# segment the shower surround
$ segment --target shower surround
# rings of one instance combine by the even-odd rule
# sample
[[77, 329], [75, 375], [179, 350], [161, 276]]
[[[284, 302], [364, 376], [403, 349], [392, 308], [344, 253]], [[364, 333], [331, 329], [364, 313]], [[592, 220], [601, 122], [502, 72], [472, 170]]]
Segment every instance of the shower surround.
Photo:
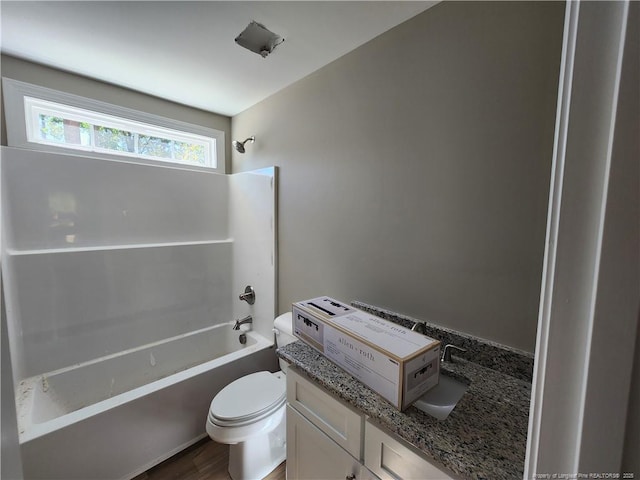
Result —
[[[173, 166], [155, 166], [2, 147], [2, 177], [3, 279], [25, 478], [129, 478], [203, 437], [208, 402], [227, 382], [252, 371], [277, 368], [273, 347], [272, 322], [275, 314], [276, 242], [276, 168], [225, 176]], [[232, 319], [252, 314], [252, 332], [246, 345], [241, 345], [231, 329]], [[256, 289], [256, 303], [251, 306], [237, 298], [249, 283]]]

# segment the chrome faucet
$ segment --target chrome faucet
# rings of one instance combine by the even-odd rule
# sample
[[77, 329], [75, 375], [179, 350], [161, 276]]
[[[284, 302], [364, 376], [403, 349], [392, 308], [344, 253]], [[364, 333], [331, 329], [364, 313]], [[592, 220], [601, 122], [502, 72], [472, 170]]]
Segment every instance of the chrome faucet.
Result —
[[415, 322], [413, 326], [411, 328], [412, 331], [415, 331], [422, 334], [426, 334], [427, 329], [426, 328], [426, 324], [423, 322]]
[[466, 352], [466, 349], [457, 346], [452, 344], [447, 344], [444, 348], [442, 353], [441, 362], [453, 362], [451, 355], [451, 349], [455, 349], [461, 352]]
[[233, 330], [239, 330], [241, 325], [249, 323], [252, 323], [252, 317], [253, 316], [249, 315], [248, 316], [236, 321], [233, 327]]

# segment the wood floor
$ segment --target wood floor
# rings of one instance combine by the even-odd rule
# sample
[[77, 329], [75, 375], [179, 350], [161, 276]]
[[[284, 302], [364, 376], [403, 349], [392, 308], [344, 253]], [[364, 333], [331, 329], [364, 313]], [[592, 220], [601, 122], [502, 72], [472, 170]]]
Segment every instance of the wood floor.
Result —
[[[219, 444], [207, 438], [197, 443], [147, 471], [137, 476], [132, 480], [231, 480], [227, 470], [228, 466], [229, 445]], [[285, 467], [286, 462], [282, 462], [265, 480], [286, 480]]]

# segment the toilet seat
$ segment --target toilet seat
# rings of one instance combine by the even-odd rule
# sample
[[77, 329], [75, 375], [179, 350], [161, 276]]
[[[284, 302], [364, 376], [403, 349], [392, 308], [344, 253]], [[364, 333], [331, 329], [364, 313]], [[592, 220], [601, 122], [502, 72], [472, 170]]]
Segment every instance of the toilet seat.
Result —
[[286, 384], [281, 374], [273, 374], [267, 371], [261, 371], [239, 378], [222, 389], [215, 397], [211, 403], [209, 414], [209, 421], [215, 425], [226, 427], [241, 426], [257, 422], [280, 408], [286, 402]]

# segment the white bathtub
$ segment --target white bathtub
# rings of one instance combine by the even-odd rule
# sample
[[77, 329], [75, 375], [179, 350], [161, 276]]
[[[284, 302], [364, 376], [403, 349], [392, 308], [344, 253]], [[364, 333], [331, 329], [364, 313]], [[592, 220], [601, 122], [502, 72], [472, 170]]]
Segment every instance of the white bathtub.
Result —
[[275, 370], [277, 366], [272, 339], [267, 339], [254, 332], [246, 332], [247, 342], [243, 346], [239, 341], [240, 332], [232, 330], [232, 323], [208, 328], [21, 381], [17, 390], [18, 424], [26, 479], [122, 479], [131, 478], [205, 436], [205, 423], [210, 402], [217, 392], [232, 380], [258, 370]]

